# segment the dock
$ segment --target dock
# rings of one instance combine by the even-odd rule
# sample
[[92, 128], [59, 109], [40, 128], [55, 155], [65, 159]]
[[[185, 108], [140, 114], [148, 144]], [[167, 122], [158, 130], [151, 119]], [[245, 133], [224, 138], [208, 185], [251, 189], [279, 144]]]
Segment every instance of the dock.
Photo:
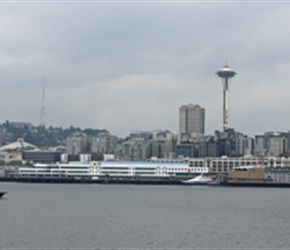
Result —
[[18, 182], [35, 183], [75, 183], [98, 184], [139, 184], [162, 185], [177, 185], [181, 184], [181, 179], [179, 178], [174, 178], [170, 177], [166, 178], [146, 177], [117, 177], [107, 176], [105, 177], [99, 177], [98, 179], [94, 179], [87, 177], [83, 177], [77, 178], [73, 177], [57, 178], [51, 178], [47, 177], [43, 178], [38, 177], [16, 178], [9, 180], [12, 181]]

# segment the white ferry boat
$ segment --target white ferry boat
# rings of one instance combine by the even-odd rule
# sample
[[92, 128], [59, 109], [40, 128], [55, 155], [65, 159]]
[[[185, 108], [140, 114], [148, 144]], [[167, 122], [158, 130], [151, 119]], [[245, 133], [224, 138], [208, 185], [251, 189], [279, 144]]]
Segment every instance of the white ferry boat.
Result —
[[182, 184], [189, 185], [216, 185], [218, 184], [217, 181], [214, 180], [210, 177], [205, 176], [202, 174], [198, 176], [197, 176], [194, 178], [187, 180], [181, 181]]
[[34, 167], [24, 167], [18, 169], [18, 178], [67, 178], [67, 177], [96, 179], [103, 177], [159, 177], [159, 178], [166, 177], [190, 177], [196, 174], [204, 173], [208, 173], [209, 169], [206, 167], [193, 167], [184, 162], [133, 162], [111, 161], [77, 161], [79, 162], [74, 162], [51, 164], [35, 164]]

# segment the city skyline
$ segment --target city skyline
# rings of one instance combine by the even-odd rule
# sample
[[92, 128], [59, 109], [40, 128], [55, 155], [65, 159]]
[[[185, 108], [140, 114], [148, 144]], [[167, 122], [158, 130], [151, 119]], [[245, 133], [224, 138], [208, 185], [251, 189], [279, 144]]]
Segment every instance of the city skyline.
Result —
[[230, 127], [250, 136], [270, 131], [289, 131], [290, 118], [286, 111], [290, 103], [288, 96], [290, 72], [290, 60], [287, 55], [290, 39], [287, 25], [290, 18], [288, 14], [290, 10], [290, 3], [251, 2], [213, 3], [187, 2], [115, 2], [106, 3], [98, 2], [46, 1], [48, 2], [0, 2], [0, 17], [0, 80], [2, 95], [0, 109], [0, 121], [26, 121], [36, 125], [40, 122], [41, 98], [44, 75], [45, 81], [45, 95], [46, 125], [68, 127], [72, 125], [76, 127], [106, 129], [116, 136], [123, 137], [136, 130], [150, 131], [160, 129], [178, 132], [178, 108], [185, 103], [197, 103], [206, 109], [205, 134], [211, 134], [216, 130], [222, 130], [222, 96], [220, 82], [215, 75], [216, 70], [224, 65], [225, 59], [240, 74], [230, 86]]

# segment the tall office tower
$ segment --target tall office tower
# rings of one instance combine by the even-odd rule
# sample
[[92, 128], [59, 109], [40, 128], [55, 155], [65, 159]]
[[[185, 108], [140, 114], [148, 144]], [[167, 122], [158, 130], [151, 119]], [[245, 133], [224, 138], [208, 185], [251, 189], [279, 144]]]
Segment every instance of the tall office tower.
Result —
[[223, 129], [224, 131], [228, 129], [229, 127], [229, 93], [228, 88], [229, 90], [229, 83], [230, 79], [234, 77], [237, 73], [231, 69], [226, 65], [220, 70], [216, 73], [222, 80], [223, 88]]
[[205, 130], [205, 109], [201, 107], [198, 105], [188, 104], [190, 105], [185, 105], [180, 107], [179, 112], [179, 130], [180, 134], [185, 133], [191, 133], [204, 134]]

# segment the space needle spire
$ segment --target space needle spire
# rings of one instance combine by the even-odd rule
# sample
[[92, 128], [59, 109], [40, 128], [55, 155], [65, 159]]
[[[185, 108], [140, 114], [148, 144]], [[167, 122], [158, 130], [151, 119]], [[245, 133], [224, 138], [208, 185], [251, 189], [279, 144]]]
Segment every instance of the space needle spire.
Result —
[[229, 85], [230, 79], [234, 77], [237, 73], [230, 68], [228, 67], [230, 66], [225, 65], [222, 69], [217, 72], [216, 75], [221, 78], [223, 86], [223, 129], [224, 131], [228, 129], [229, 127]]

